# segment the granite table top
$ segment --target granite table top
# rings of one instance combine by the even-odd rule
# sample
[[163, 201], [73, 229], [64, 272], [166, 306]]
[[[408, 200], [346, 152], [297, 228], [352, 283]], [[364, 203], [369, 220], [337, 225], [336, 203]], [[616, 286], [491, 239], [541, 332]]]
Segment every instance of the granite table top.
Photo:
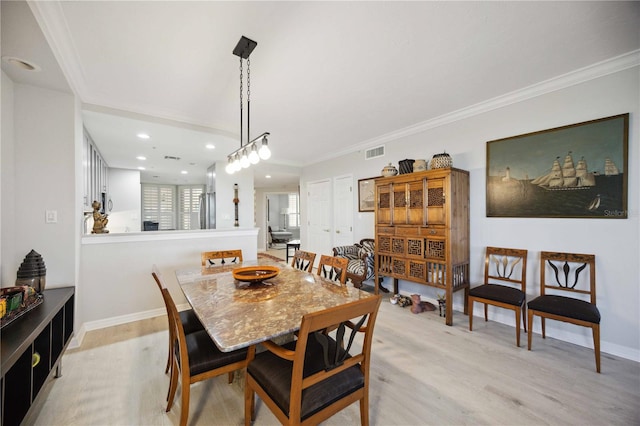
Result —
[[[226, 352], [238, 349], [291, 333], [299, 329], [303, 315], [369, 297], [374, 295], [350, 286], [337, 284], [317, 275], [295, 269], [288, 265], [268, 259], [261, 258], [255, 261], [245, 261], [238, 264], [228, 264], [223, 266], [199, 267], [176, 270], [176, 276], [183, 293], [219, 349]], [[281, 271], [278, 275], [261, 283], [251, 284], [235, 280], [232, 274], [233, 269], [245, 266], [256, 266], [259, 265], [277, 266]]]

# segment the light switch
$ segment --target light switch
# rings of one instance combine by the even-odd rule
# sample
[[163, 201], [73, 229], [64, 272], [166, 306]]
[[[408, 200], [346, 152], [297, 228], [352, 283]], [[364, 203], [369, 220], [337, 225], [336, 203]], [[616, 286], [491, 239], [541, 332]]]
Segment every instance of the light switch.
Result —
[[46, 223], [57, 223], [57, 211], [55, 210], [46, 210], [46, 220], [45, 218]]

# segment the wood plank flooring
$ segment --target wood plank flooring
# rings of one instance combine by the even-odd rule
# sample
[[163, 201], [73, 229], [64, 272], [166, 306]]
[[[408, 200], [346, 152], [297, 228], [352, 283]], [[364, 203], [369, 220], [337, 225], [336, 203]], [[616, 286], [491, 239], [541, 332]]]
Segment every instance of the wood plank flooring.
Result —
[[[370, 423], [376, 425], [640, 425], [640, 364], [602, 353], [602, 374], [596, 374], [593, 350], [534, 334], [533, 351], [526, 351], [526, 336], [522, 348], [516, 348], [514, 328], [502, 324], [475, 319], [473, 332], [468, 332], [468, 318], [456, 311], [453, 326], [449, 328], [435, 311], [412, 315], [410, 309], [392, 305], [385, 299], [380, 309], [374, 337], [370, 390]], [[180, 412], [179, 394], [171, 413], [164, 413], [165, 400], [169, 379], [163, 372], [166, 359], [167, 342], [166, 317], [151, 319], [87, 333], [81, 348], [69, 351], [63, 356], [63, 376], [46, 384], [46, 398], [26, 423], [37, 425], [178, 425]], [[192, 386], [189, 425], [240, 425], [244, 423], [242, 381], [240, 376], [229, 386], [225, 375]], [[358, 405], [354, 404], [328, 420], [326, 425], [355, 425], [360, 423]], [[255, 425], [278, 424], [277, 420], [258, 399]]]

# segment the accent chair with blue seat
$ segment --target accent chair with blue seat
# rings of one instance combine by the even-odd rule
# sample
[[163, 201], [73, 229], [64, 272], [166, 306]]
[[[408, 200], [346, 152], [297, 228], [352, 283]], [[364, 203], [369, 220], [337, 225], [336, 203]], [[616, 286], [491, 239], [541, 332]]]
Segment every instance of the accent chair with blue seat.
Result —
[[531, 351], [533, 322], [534, 315], [540, 316], [542, 323], [542, 337], [546, 338], [545, 319], [552, 319], [591, 328], [592, 332], [596, 365], [596, 370], [600, 374], [600, 326], [601, 316], [596, 304], [596, 284], [595, 255], [553, 252], [546, 252], [542, 251], [540, 259], [540, 296], [528, 302], [528, 317], [529, 321], [528, 340], [528, 349]]

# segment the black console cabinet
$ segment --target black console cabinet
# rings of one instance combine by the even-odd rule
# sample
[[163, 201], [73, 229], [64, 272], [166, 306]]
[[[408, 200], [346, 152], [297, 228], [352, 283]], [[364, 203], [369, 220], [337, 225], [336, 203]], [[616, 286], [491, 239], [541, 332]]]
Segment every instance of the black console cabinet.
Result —
[[61, 356], [70, 341], [73, 334], [74, 312], [74, 287], [62, 287], [43, 291], [44, 299], [43, 303], [1, 330], [0, 352], [1, 364], [0, 399], [0, 420], [1, 426], [19, 425], [35, 402], [39, 392], [54, 370], [59, 374]]

